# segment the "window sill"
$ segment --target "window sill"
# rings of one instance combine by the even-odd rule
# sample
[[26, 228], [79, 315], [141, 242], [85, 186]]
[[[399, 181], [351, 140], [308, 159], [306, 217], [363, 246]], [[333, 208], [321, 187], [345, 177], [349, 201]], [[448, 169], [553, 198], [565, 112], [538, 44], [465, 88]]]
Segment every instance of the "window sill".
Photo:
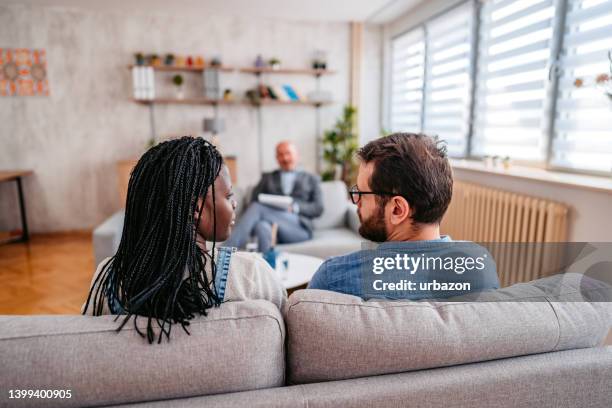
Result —
[[491, 174], [550, 183], [569, 187], [580, 188], [598, 192], [603, 192], [612, 194], [612, 177], [584, 175], [535, 168], [515, 165], [511, 165], [507, 170], [502, 167], [487, 167], [484, 162], [471, 160], [451, 159], [450, 161], [453, 168], [459, 170]]

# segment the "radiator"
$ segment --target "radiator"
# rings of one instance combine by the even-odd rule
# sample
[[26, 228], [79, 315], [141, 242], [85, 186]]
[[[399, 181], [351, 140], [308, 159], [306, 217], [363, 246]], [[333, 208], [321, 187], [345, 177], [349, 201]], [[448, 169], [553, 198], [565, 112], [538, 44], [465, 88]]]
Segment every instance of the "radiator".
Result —
[[482, 243], [516, 243], [511, 245], [507, 244], [496, 244], [486, 245], [496, 261], [501, 285], [506, 286], [519, 282], [524, 282], [550, 275], [558, 270], [554, 265], [561, 265], [563, 261], [562, 246], [529, 244], [521, 245], [517, 243], [545, 243], [562, 242], [567, 240], [569, 207], [564, 204], [545, 199], [528, 196], [470, 183], [455, 181], [454, 186], [453, 197], [441, 225], [441, 233], [449, 235], [455, 240], [467, 240]]

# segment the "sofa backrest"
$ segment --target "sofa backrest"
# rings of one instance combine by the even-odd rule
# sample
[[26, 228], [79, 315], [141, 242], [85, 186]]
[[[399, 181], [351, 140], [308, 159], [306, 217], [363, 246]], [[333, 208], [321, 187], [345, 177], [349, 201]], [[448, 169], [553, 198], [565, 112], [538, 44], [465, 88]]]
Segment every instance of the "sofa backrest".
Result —
[[[267, 301], [257, 300], [244, 302], [229, 302], [210, 311], [207, 317], [194, 318], [187, 327], [192, 335], [187, 335], [180, 326], [173, 325], [169, 342], [164, 339], [161, 344], [149, 344], [136, 333], [132, 320], [119, 332], [115, 331], [121, 321], [115, 321], [115, 316], [0, 316], [0, 376], [4, 389], [32, 389], [71, 390], [71, 399], [28, 399], [28, 406], [83, 406], [115, 404], [250, 390], [284, 385], [284, 340], [285, 336], [283, 320], [277, 308]], [[141, 329], [146, 328], [146, 319], [141, 317], [136, 321]]]
[[[327, 291], [303, 290], [294, 292], [288, 300], [284, 312], [288, 335], [287, 352], [288, 378], [290, 383], [306, 383], [402, 372], [553, 351], [597, 346], [603, 342], [611, 324], [611, 305], [612, 289], [604, 283], [592, 287], [593, 291], [604, 290], [608, 301], [597, 302], [571, 301], [575, 293], [581, 290], [581, 275], [569, 274], [541, 279], [528, 284], [522, 284], [488, 293], [485, 301], [450, 302], [442, 301], [365, 301], [357, 297]], [[516, 301], [526, 296], [528, 301]]]
[[321, 187], [323, 200], [324, 210], [322, 215], [313, 221], [315, 229], [325, 229], [342, 227], [346, 225], [346, 212], [349, 206], [349, 200], [346, 185], [341, 181], [334, 181], [322, 182]]

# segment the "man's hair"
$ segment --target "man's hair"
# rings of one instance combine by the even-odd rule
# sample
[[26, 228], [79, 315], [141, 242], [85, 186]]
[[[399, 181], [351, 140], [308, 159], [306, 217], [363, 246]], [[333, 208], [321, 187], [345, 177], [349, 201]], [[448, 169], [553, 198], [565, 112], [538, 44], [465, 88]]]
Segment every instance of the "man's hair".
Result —
[[[196, 235], [204, 204], [198, 205], [198, 198], [205, 199], [208, 189], [212, 189], [213, 217], [215, 212], [214, 183], [223, 165], [223, 159], [215, 147], [201, 138], [185, 137], [161, 143], [150, 149], [141, 157], [130, 175], [123, 232], [117, 252], [103, 267], [92, 286], [85, 307], [85, 313], [92, 302], [93, 315], [101, 315], [106, 302], [112, 303], [126, 315], [117, 330], [121, 330], [131, 316], [143, 316], [147, 319], [146, 336], [151, 344], [155, 337], [152, 322], [156, 321], [160, 329], [158, 343], [165, 336], [169, 339], [172, 324], [179, 323], [186, 332], [190, 320], [198, 314], [207, 315], [207, 310], [221, 303], [215, 284], [216, 269], [213, 257], [201, 249], [196, 242]], [[212, 279], [208, 278], [205, 267], [208, 261], [212, 270]], [[138, 328], [135, 317], [134, 326], [138, 333], [145, 336]], [[213, 230], [216, 230], [216, 218], [212, 218]], [[213, 235], [213, 253], [216, 239]]]
[[[440, 222], [449, 205], [452, 194], [453, 179], [450, 164], [447, 158], [445, 142], [441, 141], [437, 138], [422, 134], [404, 133], [395, 133], [368, 143], [357, 152], [358, 157], [365, 163], [374, 163], [373, 172], [369, 181], [370, 187], [373, 192], [387, 192], [396, 194], [405, 198], [412, 208], [412, 218], [414, 223], [431, 224]], [[383, 205], [389, 200], [390, 196], [379, 196], [379, 203]]]

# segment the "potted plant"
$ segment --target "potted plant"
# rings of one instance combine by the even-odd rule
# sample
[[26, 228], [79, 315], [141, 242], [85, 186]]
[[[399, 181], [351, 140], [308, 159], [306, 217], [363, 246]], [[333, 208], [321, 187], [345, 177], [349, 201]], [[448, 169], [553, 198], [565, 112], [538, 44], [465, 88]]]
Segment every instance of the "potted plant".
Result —
[[356, 162], [354, 156], [358, 146], [357, 136], [355, 123], [356, 113], [356, 108], [350, 105], [345, 105], [342, 116], [337, 121], [333, 128], [325, 132], [322, 142], [323, 146], [323, 159], [327, 164], [327, 168], [322, 174], [323, 181], [336, 180], [343, 180], [348, 187], [354, 184], [356, 175]]
[[274, 70], [276, 70], [280, 69], [281, 65], [281, 61], [277, 58], [271, 58], [268, 62], [269, 66]]
[[166, 66], [172, 66], [174, 63], [175, 56], [171, 53], [167, 53], [169, 54], [166, 54], [164, 62]]
[[143, 54], [139, 52], [134, 55], [136, 64], [137, 65], [141, 66], [145, 64], [145, 58]]
[[183, 76], [179, 74], [177, 74], [173, 76], [172, 81], [176, 88], [176, 98], [178, 99], [182, 99], [184, 98], [183, 85], [184, 79], [183, 81]]

